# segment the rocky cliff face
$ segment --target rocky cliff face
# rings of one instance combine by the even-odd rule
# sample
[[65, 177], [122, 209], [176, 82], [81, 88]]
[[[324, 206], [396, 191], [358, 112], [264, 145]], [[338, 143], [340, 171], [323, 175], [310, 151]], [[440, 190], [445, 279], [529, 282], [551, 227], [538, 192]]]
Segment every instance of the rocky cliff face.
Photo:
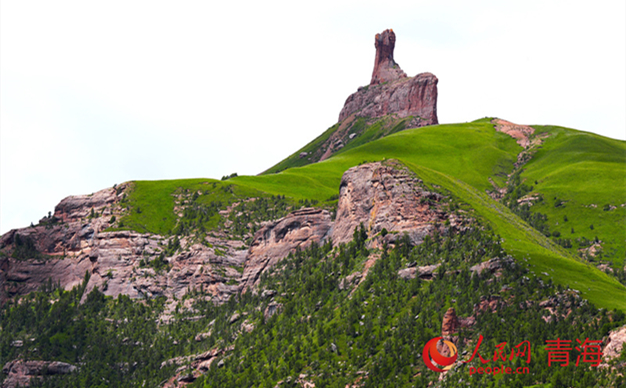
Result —
[[[611, 331], [607, 339], [605, 339], [605, 346], [603, 350], [603, 366], [606, 366], [608, 362], [619, 357], [621, 355], [623, 350], [626, 345], [626, 326], [622, 326]], [[626, 362], [621, 362], [617, 365], [622, 368], [626, 366]]]
[[237, 291], [246, 252], [241, 241], [213, 238], [207, 238], [206, 244], [193, 244], [184, 237], [181, 241], [182, 251], [164, 258], [163, 269], [156, 270], [147, 264], [154, 260], [159, 260], [171, 238], [131, 231], [104, 231], [111, 226], [111, 216], [121, 216], [126, 209], [119, 204], [126, 187], [103, 190], [88, 196], [73, 196], [62, 200], [56, 208], [53, 216], [44, 218], [39, 225], [11, 231], [0, 238], [0, 248], [9, 253], [15, 252], [18, 241], [32, 242], [33, 246], [25, 258], [0, 257], [0, 295], [3, 300], [18, 295], [23, 295], [36, 290], [43, 284], [50, 283], [69, 289], [81, 283], [87, 274], [89, 278], [85, 295], [96, 287], [106, 295], [115, 296], [124, 294], [134, 298], [153, 297], [161, 295], [168, 297], [181, 297], [190, 290], [204, 291], [207, 295], [219, 302], [224, 301]]
[[258, 283], [260, 275], [272, 267], [279, 261], [297, 248], [306, 248], [314, 242], [319, 244], [324, 239], [332, 223], [330, 213], [325, 210], [308, 208], [293, 212], [285, 217], [267, 224], [255, 234], [254, 240], [249, 249], [241, 282], [242, 289], [246, 290]]
[[393, 243], [406, 233], [414, 244], [419, 244], [427, 234], [432, 234], [440, 223], [448, 219], [447, 214], [441, 210], [439, 204], [443, 198], [440, 194], [425, 190], [423, 183], [404, 166], [394, 161], [368, 163], [349, 169], [344, 173], [341, 183], [336, 218], [333, 222], [328, 211], [317, 209], [304, 209], [293, 213], [277, 221], [268, 223], [257, 232], [248, 253], [241, 284], [244, 291], [258, 283], [260, 275], [276, 265], [279, 261], [297, 248], [305, 248], [314, 242], [319, 244], [328, 241], [337, 244], [351, 241], [356, 228], [363, 225], [368, 235], [369, 247], [381, 247], [383, 243]]
[[[342, 178], [336, 220], [332, 220], [330, 211], [305, 207], [280, 219], [267, 222], [255, 235], [249, 248], [241, 240], [229, 240], [226, 235], [205, 238], [203, 243], [195, 243], [188, 237], [180, 238], [181, 249], [172, 255], [165, 250], [174, 237], [120, 230], [109, 231], [111, 216], [121, 216], [126, 208], [120, 204], [124, 189], [106, 189], [89, 196], [67, 197], [56, 207], [54, 215], [37, 226], [11, 231], [0, 238], [0, 247], [7, 253], [15, 252], [18, 241], [33, 241], [32, 257], [4, 257], [0, 259], [0, 276], [4, 298], [27, 294], [50, 282], [69, 290], [89, 276], [85, 296], [96, 287], [106, 295], [115, 296], [122, 294], [135, 298], [149, 298], [163, 295], [170, 299], [179, 299], [191, 290], [199, 291], [219, 304], [240, 290], [246, 290], [258, 284], [259, 277], [296, 249], [331, 241], [335, 244], [349, 242], [358, 226], [363, 225], [368, 235], [370, 247], [380, 247], [384, 243], [393, 243], [406, 233], [414, 244], [419, 244], [427, 234], [433, 233], [449, 217], [441, 208], [442, 195], [429, 191], [405, 166], [393, 161], [366, 164], [349, 169]], [[160, 268], [149, 264], [155, 260], [164, 260]], [[452, 219], [450, 225], [457, 226], [456, 220]]]
[[354, 113], [358, 116], [375, 118], [394, 113], [400, 117], [414, 116], [410, 127], [417, 127], [438, 124], [437, 113], [437, 87], [438, 79], [432, 73], [422, 73], [412, 78], [408, 78], [393, 58], [396, 37], [393, 30], [387, 30], [375, 37], [376, 56], [374, 69], [370, 85], [366, 87], [359, 88], [357, 92], [349, 96], [339, 116], [340, 123]]
[[438, 210], [436, 204], [441, 201], [443, 196], [425, 189], [422, 182], [405, 167], [392, 161], [371, 163], [351, 168], [345, 172], [341, 180], [337, 216], [330, 235], [334, 243], [345, 243], [352, 239], [354, 229], [363, 223], [373, 246], [380, 246], [383, 241], [390, 243], [407, 233], [413, 244], [420, 244], [426, 235], [434, 231], [436, 222], [446, 220], [446, 214], [442, 211]]

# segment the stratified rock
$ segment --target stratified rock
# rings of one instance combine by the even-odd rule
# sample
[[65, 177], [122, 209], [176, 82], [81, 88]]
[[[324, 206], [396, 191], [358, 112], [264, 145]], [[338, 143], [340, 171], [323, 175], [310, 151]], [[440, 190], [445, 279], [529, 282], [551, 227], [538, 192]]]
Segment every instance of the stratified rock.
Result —
[[269, 269], [297, 248], [306, 248], [314, 242], [321, 243], [331, 226], [331, 217], [329, 212], [325, 210], [312, 208], [306, 208], [291, 213], [285, 217], [267, 224], [257, 231], [248, 253], [241, 281], [241, 287], [244, 291], [258, 283], [259, 278], [263, 272]]
[[395, 45], [395, 34], [391, 29], [377, 35], [375, 40], [376, 52], [375, 64], [370, 86], [359, 88], [357, 92], [348, 97], [339, 116], [339, 122], [343, 121], [353, 114], [358, 116], [374, 118], [396, 113], [401, 118], [409, 116], [414, 117], [408, 128], [438, 124], [437, 113], [437, 87], [438, 79], [432, 73], [422, 73], [409, 79], [392, 57]]
[[126, 187], [121, 185], [119, 188], [108, 188], [89, 195], [82, 195], [70, 196], [62, 200], [55, 208], [54, 217], [64, 222], [74, 220], [86, 217], [90, 215], [92, 210], [100, 212], [105, 208], [117, 202], [119, 193]]
[[376, 52], [374, 68], [370, 85], [375, 85], [390, 81], [394, 81], [401, 78], [405, 78], [406, 74], [401, 70], [399, 65], [394, 60], [393, 55], [395, 46], [396, 36], [392, 29], [388, 29], [375, 36], [375, 44]]
[[[334, 244], [352, 241], [354, 229], [363, 224], [367, 231], [369, 238], [377, 237], [370, 243], [375, 246], [386, 242], [390, 243], [407, 234], [414, 245], [420, 244], [425, 236], [435, 230], [434, 224], [447, 218], [445, 213], [436, 209], [436, 204], [442, 199], [441, 195], [424, 189], [421, 182], [405, 167], [392, 161], [371, 163], [351, 168], [345, 172], [341, 180], [337, 216], [330, 235]], [[382, 233], [385, 228], [387, 234]]]
[[4, 365], [2, 371], [7, 377], [2, 384], [2, 388], [29, 387], [32, 378], [39, 378], [44, 375], [58, 375], [71, 373], [79, 369], [75, 366], [67, 363], [56, 361], [36, 361], [14, 360], [16, 361], [11, 361]]

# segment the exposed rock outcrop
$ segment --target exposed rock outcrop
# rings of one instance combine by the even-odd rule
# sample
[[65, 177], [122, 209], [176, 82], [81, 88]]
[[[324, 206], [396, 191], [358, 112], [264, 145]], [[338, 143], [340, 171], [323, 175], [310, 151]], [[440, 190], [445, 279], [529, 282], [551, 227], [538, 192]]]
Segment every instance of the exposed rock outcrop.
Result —
[[459, 323], [454, 307], [450, 307], [446, 312], [443, 317], [442, 322], [442, 337], [444, 338], [437, 343], [437, 349], [442, 356], [449, 357], [452, 355], [452, 349], [443, 341], [449, 341], [458, 346], [458, 337], [454, 336], [458, 331]]
[[[32, 240], [37, 258], [4, 256], [0, 260], [0, 278], [5, 297], [23, 295], [36, 290], [47, 282], [69, 289], [80, 284], [89, 275], [83, 298], [96, 287], [106, 295], [115, 296], [122, 294], [135, 298], [149, 298], [164, 295], [173, 302], [192, 290], [201, 291], [219, 304], [240, 290], [246, 290], [257, 284], [261, 275], [298, 248], [305, 248], [314, 243], [320, 244], [329, 239], [335, 244], [352, 241], [355, 228], [363, 224], [367, 232], [369, 247], [379, 247], [386, 243], [393, 243], [406, 233], [413, 244], [420, 244], [424, 237], [437, 229], [444, 230], [442, 224], [448, 217], [440, 205], [443, 196], [427, 189], [413, 173], [395, 160], [365, 164], [349, 169], [342, 178], [336, 220], [332, 221], [330, 212], [321, 209], [307, 208], [292, 212], [284, 218], [266, 223], [255, 235], [247, 252], [242, 241], [228, 240], [223, 237], [206, 237], [203, 243], [194, 243], [186, 236], [180, 240], [180, 249], [173, 254], [165, 248], [176, 238], [124, 230], [108, 231], [114, 217], [126, 208], [119, 203], [123, 197], [121, 189], [107, 189], [92, 195], [65, 198], [56, 208], [55, 214], [40, 225], [11, 231], [0, 238], [0, 247], [10, 255], [18, 238]], [[423, 278], [431, 276], [435, 266], [419, 272]], [[450, 227], [457, 227], [462, 221], [451, 219]], [[159, 265], [150, 265], [153, 260], [162, 261]], [[406, 276], [415, 276], [413, 267]], [[371, 265], [377, 259], [373, 257], [367, 262]]]
[[458, 332], [459, 326], [459, 322], [454, 308], [450, 307], [444, 315], [442, 322], [442, 336], [450, 336]]
[[173, 358], [162, 363], [161, 368], [171, 365], [181, 365], [181, 367], [176, 370], [176, 374], [173, 376], [162, 385], [163, 388], [171, 388], [184, 386], [196, 380], [199, 376], [207, 371], [215, 361], [235, 348], [231, 346], [224, 349], [220, 348], [215, 348], [200, 354]]
[[421, 181], [405, 167], [392, 161], [371, 163], [351, 168], [345, 172], [341, 180], [337, 214], [330, 236], [334, 244], [352, 241], [354, 229], [363, 224], [370, 238], [377, 236], [370, 244], [377, 246], [384, 242], [393, 242], [406, 232], [414, 245], [421, 243], [424, 237], [435, 230], [435, 224], [446, 219], [446, 213], [438, 209], [437, 204], [443, 198], [440, 194], [426, 190]]
[[264, 226], [256, 233], [246, 258], [246, 263], [241, 281], [241, 287], [244, 291], [258, 283], [260, 275], [273, 266], [297, 248], [306, 248], [314, 242], [321, 243], [331, 226], [331, 217], [329, 211], [312, 208], [308, 208], [296, 211], [279, 220], [270, 222]]
[[505, 120], [499, 119], [495, 119], [491, 121], [496, 125], [495, 127], [497, 131], [505, 133], [512, 137], [516, 139], [518, 144], [526, 149], [530, 146], [531, 142], [530, 138], [535, 133], [535, 129], [529, 126], [523, 125], [519, 125]]
[[432, 280], [434, 276], [435, 270], [442, 264], [438, 263], [439, 264], [432, 265], [415, 267], [415, 266], [403, 269], [398, 271], [398, 276], [404, 279], [408, 280], [413, 279], [417, 277], [424, 280]]
[[[246, 255], [242, 242], [215, 238], [207, 238], [206, 244], [192, 244], [185, 239], [180, 243], [185, 248], [169, 257], [163, 257], [165, 268], [159, 271], [145, 265], [153, 260], [161, 260], [161, 255], [170, 239], [154, 234], [144, 234], [131, 231], [105, 231], [111, 224], [111, 216], [120, 215], [118, 204], [123, 194], [119, 185], [117, 189], [109, 188], [93, 194], [65, 198], [55, 209], [54, 216], [44, 219], [40, 225], [11, 231], [0, 238], [0, 247], [9, 252], [15, 249], [16, 239], [32, 241], [34, 245], [33, 258], [20, 258], [6, 257], [0, 258], [0, 299], [30, 293], [48, 282], [68, 290], [80, 284], [85, 278], [85, 273], [90, 276], [83, 298], [96, 287], [106, 295], [114, 296], [125, 294], [133, 298], [150, 297], [161, 295], [180, 298], [190, 290], [202, 290], [218, 302], [222, 302], [238, 291], [238, 284]], [[209, 246], [222, 247], [217, 249]]]
[[[609, 334], [606, 346], [604, 346], [602, 360], [603, 358], [604, 365], [611, 360], [620, 357], [626, 344], [626, 326], [623, 326], [616, 329], [612, 330]], [[626, 362], [621, 364], [626, 365]]]
[[376, 53], [374, 69], [370, 85], [366, 87], [359, 88], [357, 92], [348, 97], [339, 116], [340, 123], [353, 114], [365, 117], [380, 117], [390, 114], [396, 114], [400, 117], [414, 116], [414, 119], [408, 127], [417, 127], [438, 124], [437, 113], [437, 87], [438, 79], [432, 73], [422, 73], [412, 78], [408, 78], [393, 58], [396, 37], [393, 30], [386, 30], [382, 33], [376, 35], [375, 41]]
[[75, 366], [64, 362], [54, 361], [37, 361], [15, 360], [5, 364], [2, 371], [7, 377], [2, 384], [2, 388], [29, 387], [32, 378], [40, 378], [45, 375], [58, 375], [71, 373], [79, 369]]
[[392, 83], [361, 88], [355, 93], [348, 97], [338, 118], [341, 122], [355, 112], [357, 116], [368, 117], [380, 117], [390, 114], [396, 114], [400, 117], [414, 116], [414, 120], [408, 128], [420, 127], [438, 124], [437, 111], [437, 99], [438, 93], [437, 88], [438, 80], [436, 76], [430, 73], [422, 73], [412, 78], [404, 78]]
[[484, 312], [496, 312], [501, 304], [503, 299], [498, 295], [492, 295], [488, 297], [481, 296], [480, 302], [474, 306], [474, 313], [477, 314]]
[[[384, 243], [393, 243], [406, 233], [414, 245], [422, 242], [425, 236], [434, 232], [438, 223], [447, 219], [447, 215], [438, 204], [443, 198], [440, 194], [426, 190], [420, 180], [404, 166], [394, 161], [367, 163], [350, 169], [344, 173], [341, 183], [336, 220], [332, 222], [328, 211], [313, 208], [296, 211], [281, 219], [267, 224], [257, 232], [248, 254], [241, 283], [242, 290], [246, 290], [258, 283], [260, 275], [274, 266], [282, 259], [299, 247], [304, 248], [314, 242], [321, 243], [329, 239], [335, 244], [352, 241], [355, 228], [363, 224], [368, 234], [370, 247], [380, 247]], [[429, 277], [436, 266], [425, 270], [420, 276]], [[413, 272], [405, 276], [416, 276]], [[347, 287], [350, 281], [341, 287]]]
[[511, 256], [507, 256], [503, 258], [496, 257], [480, 263], [470, 267], [470, 271], [474, 274], [481, 274], [485, 271], [495, 274], [496, 278], [500, 276], [503, 268], [508, 265], [510, 266], [515, 265], [515, 261]]
[[376, 52], [374, 68], [370, 85], [375, 85], [390, 81], [394, 81], [401, 78], [405, 78], [406, 74], [401, 70], [399, 65], [395, 61], [393, 56], [394, 52], [396, 37], [392, 29], [388, 29], [375, 36], [375, 44]]

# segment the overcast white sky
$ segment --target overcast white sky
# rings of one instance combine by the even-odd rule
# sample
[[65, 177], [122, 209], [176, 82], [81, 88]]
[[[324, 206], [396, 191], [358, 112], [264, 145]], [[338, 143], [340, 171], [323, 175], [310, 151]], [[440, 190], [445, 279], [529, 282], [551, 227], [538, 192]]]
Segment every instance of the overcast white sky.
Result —
[[557, 124], [626, 140], [626, 1], [611, 1], [362, 1], [283, 2], [267, 1], [56, 1], [0, 0], [0, 233], [35, 223], [67, 195], [90, 193], [131, 179], [218, 178], [229, 173], [256, 174], [285, 158], [335, 123], [347, 96], [369, 82], [374, 60], [374, 34], [392, 27], [397, 35], [395, 59], [409, 76], [428, 71], [439, 77], [438, 117], [441, 123], [464, 122], [491, 115], [526, 124]]

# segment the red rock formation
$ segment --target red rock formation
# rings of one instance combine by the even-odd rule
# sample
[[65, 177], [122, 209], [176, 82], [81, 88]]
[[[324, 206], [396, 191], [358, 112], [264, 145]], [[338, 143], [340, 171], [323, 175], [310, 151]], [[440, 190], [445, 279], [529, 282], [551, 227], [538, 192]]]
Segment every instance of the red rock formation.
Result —
[[[379, 245], [384, 241], [390, 243], [407, 233], [414, 244], [420, 244], [424, 237], [434, 231], [434, 222], [444, 220], [447, 216], [442, 212], [431, 208], [430, 203], [435, 204], [441, 200], [441, 195], [424, 190], [419, 179], [403, 166], [392, 161], [371, 163], [351, 168], [345, 172], [341, 180], [337, 214], [331, 235], [334, 244], [352, 241], [354, 229], [362, 223], [366, 229], [370, 238], [377, 237], [370, 241], [372, 245]], [[388, 233], [384, 236], [380, 234], [384, 228]]]
[[273, 266], [298, 247], [305, 248], [314, 242], [321, 243], [331, 226], [331, 217], [329, 211], [312, 208], [308, 208], [293, 212], [285, 217], [267, 224], [256, 233], [248, 253], [244, 270], [241, 281], [241, 287], [244, 291], [257, 284], [261, 274]]
[[411, 78], [406, 78], [391, 84], [387, 84], [374, 87], [364, 88], [349, 96], [339, 116], [341, 122], [355, 112], [357, 116], [370, 117], [380, 117], [390, 114], [396, 114], [400, 117], [414, 116], [414, 119], [409, 127], [418, 127], [438, 124], [437, 113], [437, 77], [430, 73], [423, 73]]
[[[439, 194], [425, 190], [418, 179], [405, 167], [393, 160], [362, 165], [346, 171], [342, 179], [336, 222], [332, 221], [329, 211], [313, 208], [298, 210], [279, 220], [268, 222], [257, 233], [248, 251], [242, 250], [243, 242], [229, 240], [225, 237], [207, 237], [207, 244], [192, 244], [186, 237], [180, 240], [182, 249], [172, 256], [163, 258], [168, 262], [168, 269], [158, 272], [141, 262], [158, 259], [170, 238], [152, 234], [129, 231], [104, 231], [110, 227], [110, 219], [126, 208], [118, 204], [123, 194], [113, 189], [107, 189], [92, 195], [66, 198], [58, 205], [54, 217], [58, 222], [11, 231], [0, 238], [0, 247], [10, 254], [15, 244], [16, 236], [31, 239], [45, 259], [35, 258], [18, 259], [6, 256], [0, 258], [0, 290], [5, 297], [28, 294], [50, 280], [68, 290], [84, 281], [87, 272], [90, 276], [84, 296], [97, 287], [108, 296], [127, 295], [133, 298], [164, 296], [179, 299], [190, 290], [204, 290], [217, 302], [223, 302], [240, 290], [254, 286], [263, 272], [269, 269], [298, 247], [305, 248], [314, 242], [320, 243], [329, 238], [336, 244], [351, 241], [354, 229], [362, 223], [366, 226], [370, 246], [379, 247], [385, 242], [392, 243], [406, 232], [414, 244], [419, 244], [426, 235], [434, 231], [434, 224], [448, 217], [436, 204], [442, 199]], [[420, 271], [420, 276], [432, 276], [433, 269]], [[243, 275], [236, 270], [244, 265]], [[219, 252], [210, 246], [220, 246]]]
[[446, 312], [442, 320], [442, 336], [449, 336], [454, 334], [458, 332], [459, 324], [458, 318], [455, 309], [451, 306]]
[[396, 114], [400, 117], [414, 116], [408, 128], [438, 124], [437, 113], [437, 87], [438, 79], [432, 73], [422, 73], [412, 78], [408, 78], [393, 59], [393, 52], [395, 44], [395, 35], [392, 30], [387, 30], [380, 34], [377, 34], [375, 42], [376, 50], [376, 56], [374, 69], [370, 86], [359, 88], [357, 92], [348, 97], [339, 116], [339, 121], [343, 121], [355, 112], [357, 116], [368, 117], [380, 117], [390, 114]]
[[499, 119], [493, 119], [492, 123], [496, 124], [496, 130], [507, 134], [516, 139], [518, 144], [524, 148], [528, 148], [531, 144], [530, 137], [535, 133], [535, 129], [529, 126], [515, 124], [511, 122], [505, 120]]
[[496, 312], [498, 308], [502, 302], [500, 295], [493, 295], [489, 297], [481, 296], [480, 302], [474, 306], [474, 313], [477, 314], [484, 312]]
[[153, 269], [141, 265], [142, 260], [155, 260], [163, 250], [162, 246], [167, 245], [168, 239], [158, 235], [124, 231], [104, 232], [110, 225], [111, 215], [120, 216], [116, 206], [121, 198], [123, 188], [117, 191], [111, 188], [89, 195], [73, 196], [63, 199], [56, 208], [54, 216], [37, 226], [13, 230], [0, 237], [0, 247], [11, 253], [17, 235], [32, 240], [38, 252], [45, 255], [45, 259], [34, 258], [18, 259], [7, 257], [0, 258], [0, 302], [9, 297], [28, 294], [49, 281], [68, 290], [83, 282], [86, 272], [91, 276], [84, 296], [97, 286], [106, 295], [115, 296], [124, 294], [134, 298], [160, 296], [181, 298], [188, 290], [205, 290], [216, 302], [222, 302], [238, 291], [238, 285], [229, 283], [240, 281], [241, 275], [235, 268], [243, 265], [247, 253], [240, 249], [243, 243], [220, 238], [208, 238], [209, 245], [222, 247], [221, 252], [201, 244], [192, 245], [183, 238], [184, 251], [166, 258], [170, 266], [168, 271], [157, 272]]
[[401, 70], [399, 65], [394, 61], [393, 54], [395, 46], [396, 37], [394, 31], [390, 29], [375, 35], [375, 44], [376, 52], [374, 68], [370, 85], [377, 85], [385, 82], [394, 81], [400, 78], [405, 78], [406, 74]]
[[454, 308], [450, 307], [446, 312], [442, 320], [442, 337], [444, 338], [437, 343], [437, 348], [440, 354], [447, 357], [451, 357], [451, 350], [447, 344], [442, 340], [449, 341], [458, 346], [458, 337], [453, 335], [459, 332], [458, 331], [460, 325]]

